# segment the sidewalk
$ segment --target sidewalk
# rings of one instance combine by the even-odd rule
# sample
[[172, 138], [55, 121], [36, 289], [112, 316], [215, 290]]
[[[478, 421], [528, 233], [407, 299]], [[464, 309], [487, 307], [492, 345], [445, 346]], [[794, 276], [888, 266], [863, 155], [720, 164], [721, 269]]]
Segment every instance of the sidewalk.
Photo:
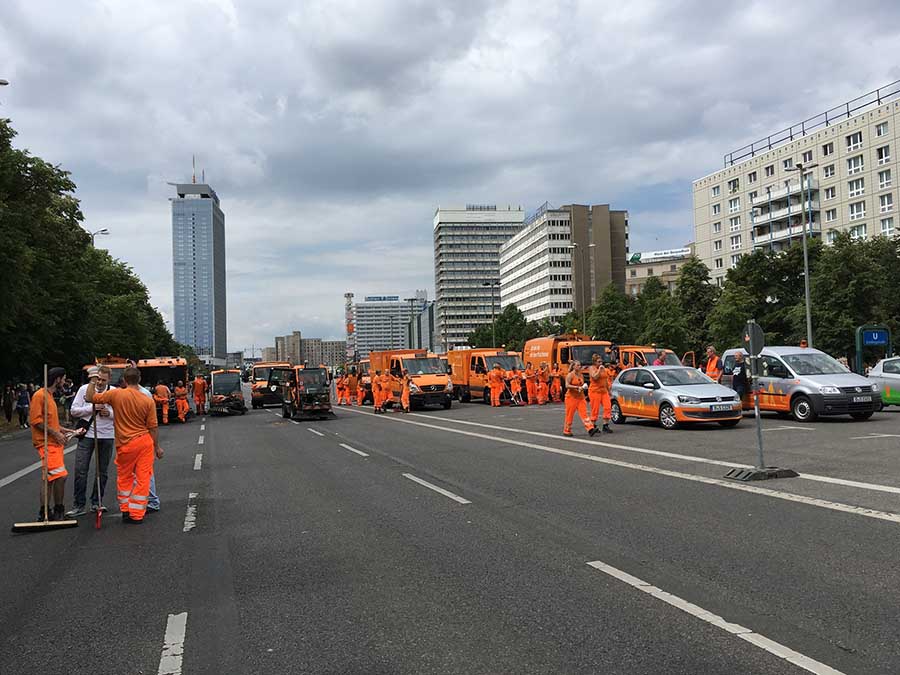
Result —
[[[30, 435], [30, 429], [21, 429], [17, 423], [17, 416], [14, 412], [13, 421], [7, 425], [5, 418], [0, 418], [0, 442], [18, 439]], [[2, 416], [2, 412], [0, 412], [0, 416]]]

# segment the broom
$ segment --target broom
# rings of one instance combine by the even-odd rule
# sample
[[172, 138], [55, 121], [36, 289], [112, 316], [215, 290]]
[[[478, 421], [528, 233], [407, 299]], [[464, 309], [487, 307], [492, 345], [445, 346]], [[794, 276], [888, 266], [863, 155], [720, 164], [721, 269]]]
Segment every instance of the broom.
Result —
[[43, 494], [43, 505], [44, 517], [43, 521], [36, 522], [14, 523], [12, 527], [12, 533], [27, 533], [70, 528], [79, 526], [77, 520], [71, 520], [49, 521], [49, 486], [48, 463], [48, 397], [48, 369], [46, 363], [44, 367], [43, 410], [43, 426], [44, 430], [42, 466]]

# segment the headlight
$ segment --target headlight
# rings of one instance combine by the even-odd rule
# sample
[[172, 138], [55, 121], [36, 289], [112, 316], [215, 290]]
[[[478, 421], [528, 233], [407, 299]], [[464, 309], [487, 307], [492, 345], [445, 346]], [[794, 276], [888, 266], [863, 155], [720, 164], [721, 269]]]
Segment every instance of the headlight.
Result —
[[741, 401], [741, 397], [740, 394], [736, 393], [735, 392], [734, 398], [733, 396], [734, 401]]
[[694, 404], [698, 404], [702, 401], [698, 398], [692, 396], [680, 395], [679, 394], [678, 399], [680, 403]]
[[416, 384], [411, 382], [409, 386], [411, 394], [412, 393], [419, 392], [419, 388]]
[[453, 387], [452, 381], [449, 377], [445, 386], [445, 391], [452, 391]]
[[840, 394], [841, 392], [839, 388], [835, 386], [823, 386], [819, 388], [819, 392], [823, 394]]
[[871, 391], [876, 392], [880, 391], [879, 390], [879, 388], [878, 384], [872, 384], [871, 387]]

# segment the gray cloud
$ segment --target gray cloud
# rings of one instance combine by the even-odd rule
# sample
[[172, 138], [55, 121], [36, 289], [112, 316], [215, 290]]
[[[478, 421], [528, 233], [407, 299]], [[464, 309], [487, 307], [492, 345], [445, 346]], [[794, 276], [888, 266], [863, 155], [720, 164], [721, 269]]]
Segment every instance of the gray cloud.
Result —
[[633, 248], [677, 247], [692, 238], [690, 181], [720, 167], [723, 153], [899, 77], [899, 67], [874, 56], [892, 53], [900, 31], [900, 4], [871, 0], [855, 4], [853, 30], [831, 18], [845, 10], [837, 1], [797, 3], [630, 2], [620, 6], [577, 0], [543, 3], [490, 1], [461, 3], [345, 1], [44, 2], [6, 2], [0, 12], [0, 75], [12, 83], [0, 93], [3, 115], [13, 118], [21, 145], [72, 170], [88, 222], [114, 232], [101, 243], [136, 268], [164, 314], [171, 311], [169, 180], [187, 180], [192, 152], [223, 199], [228, 231], [229, 347], [259, 346], [294, 328], [325, 337], [341, 337], [343, 292], [409, 294], [433, 285], [431, 222], [437, 204], [495, 202], [533, 207], [543, 202], [608, 202], [631, 211]]

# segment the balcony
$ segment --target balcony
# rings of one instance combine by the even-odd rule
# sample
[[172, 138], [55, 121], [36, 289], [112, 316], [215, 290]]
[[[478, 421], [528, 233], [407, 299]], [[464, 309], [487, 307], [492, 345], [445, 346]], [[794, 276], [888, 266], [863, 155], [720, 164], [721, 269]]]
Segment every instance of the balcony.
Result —
[[[766, 246], [772, 243], [786, 241], [795, 238], [803, 237], [804, 229], [809, 226], [805, 225], [796, 225], [789, 228], [785, 228], [764, 234], [755, 234], [753, 240], [753, 247], [759, 247]], [[813, 237], [821, 236], [821, 227], [819, 223], [813, 223], [810, 231]]]
[[820, 204], [818, 200], [807, 201], [803, 204], [792, 205], [790, 209], [786, 207], [762, 214], [753, 213], [751, 222], [754, 227], [769, 223], [787, 219], [789, 212], [792, 217], [802, 215], [805, 219], [810, 209], [814, 212], [820, 211]]
[[[764, 191], [751, 201], [751, 206], [758, 207], [766, 204], [770, 201], [776, 201], [780, 199], [786, 199], [788, 195], [795, 195], [799, 193], [800, 189], [800, 183], [792, 181], [788, 187], [783, 187], [766, 192]], [[819, 188], [819, 182], [813, 178], [803, 183], [804, 194], [807, 189], [808, 182], [810, 192], [817, 192]]]

